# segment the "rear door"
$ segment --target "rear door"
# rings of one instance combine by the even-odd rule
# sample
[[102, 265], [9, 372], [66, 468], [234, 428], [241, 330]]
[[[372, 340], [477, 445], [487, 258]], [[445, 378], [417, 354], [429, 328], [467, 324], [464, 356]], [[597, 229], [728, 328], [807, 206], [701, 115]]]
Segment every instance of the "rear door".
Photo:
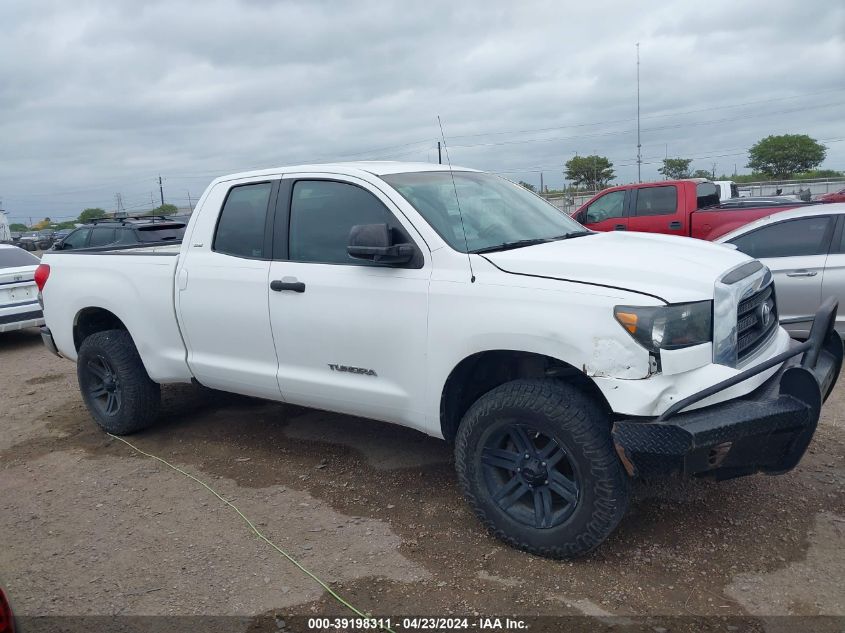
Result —
[[575, 219], [588, 228], [597, 231], [628, 230], [628, 220], [626, 208], [626, 201], [628, 193], [626, 190], [617, 190], [602, 194], [576, 215]]
[[730, 240], [741, 251], [762, 261], [773, 272], [780, 322], [795, 336], [807, 336], [812, 318], [822, 299], [822, 288], [828, 251], [835, 223], [833, 217], [825, 215], [791, 219], [766, 225]]
[[687, 220], [683, 201], [679, 200], [677, 185], [660, 185], [654, 186], [638, 187], [632, 190], [629, 202], [628, 229], [634, 231], [669, 234], [687, 236], [688, 232]]
[[272, 214], [268, 212], [274, 199], [278, 181], [269, 179], [260, 182], [219, 183], [208, 196], [200, 211], [187, 248], [176, 272], [177, 306], [180, 327], [188, 350], [188, 365], [199, 382], [208, 387], [277, 400], [281, 399], [276, 376], [278, 365], [269, 317], [268, 291], [272, 238]]

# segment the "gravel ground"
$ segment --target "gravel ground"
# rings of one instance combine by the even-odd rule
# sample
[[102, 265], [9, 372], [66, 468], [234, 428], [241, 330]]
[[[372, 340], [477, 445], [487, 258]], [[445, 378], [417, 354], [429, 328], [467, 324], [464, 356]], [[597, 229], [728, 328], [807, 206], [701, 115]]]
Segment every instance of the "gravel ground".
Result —
[[[781, 477], [756, 476], [722, 483], [671, 481], [635, 487], [635, 500], [621, 527], [597, 553], [573, 562], [548, 561], [509, 549], [485, 534], [469, 511], [457, 489], [449, 450], [445, 443], [406, 429], [366, 420], [178, 386], [166, 388], [163, 421], [129, 441], [203, 479], [234, 503], [271, 539], [332, 585], [358, 608], [379, 615], [588, 615], [611, 629], [641, 617], [845, 615], [845, 448], [842, 417], [845, 387], [839, 386], [827, 406], [811, 448], [797, 469]], [[78, 395], [74, 364], [48, 354], [34, 330], [0, 336], [0, 578], [19, 615], [239, 615], [247, 617], [240, 631], [250, 629], [250, 616], [347, 614], [324, 590], [252, 533], [240, 518], [201, 486], [100, 432], [89, 417]], [[760, 626], [768, 630], [795, 630], [790, 621], [773, 618]]]

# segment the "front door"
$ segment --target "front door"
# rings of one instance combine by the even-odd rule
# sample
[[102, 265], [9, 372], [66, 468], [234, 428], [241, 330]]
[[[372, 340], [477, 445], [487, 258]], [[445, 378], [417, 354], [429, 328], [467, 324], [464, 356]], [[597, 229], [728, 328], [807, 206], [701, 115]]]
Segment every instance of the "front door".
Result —
[[807, 335], [814, 314], [822, 300], [822, 284], [834, 222], [832, 216], [810, 216], [766, 225], [731, 240], [740, 251], [758, 259], [773, 272], [780, 322], [793, 336], [802, 337]]
[[[345, 177], [339, 179], [306, 174], [284, 176], [280, 190], [276, 221], [275, 256], [270, 268], [269, 300], [271, 321], [279, 363], [277, 380], [287, 402], [353, 414], [360, 414], [419, 427], [424, 426], [424, 374], [427, 331], [428, 291], [431, 268], [429, 251], [418, 234], [384, 194], [362, 181]], [[388, 223], [395, 242], [411, 242], [417, 250], [411, 263], [391, 268], [352, 258], [347, 253], [348, 235], [354, 225]]]

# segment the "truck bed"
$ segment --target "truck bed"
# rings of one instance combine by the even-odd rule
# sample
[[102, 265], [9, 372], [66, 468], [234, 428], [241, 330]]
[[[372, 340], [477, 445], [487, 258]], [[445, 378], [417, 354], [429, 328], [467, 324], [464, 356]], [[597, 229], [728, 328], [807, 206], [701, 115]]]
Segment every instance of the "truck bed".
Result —
[[102, 318], [115, 318], [136, 334], [135, 340], [149, 376], [157, 382], [190, 382], [191, 375], [186, 362], [186, 351], [177, 321], [174, 304], [174, 278], [181, 245], [175, 244], [77, 251], [47, 251], [42, 258], [42, 263], [50, 265], [50, 281], [43, 290], [45, 319], [49, 317], [54, 338], [62, 355], [75, 360], [77, 351], [76, 326], [80, 313], [93, 305], [102, 311]]

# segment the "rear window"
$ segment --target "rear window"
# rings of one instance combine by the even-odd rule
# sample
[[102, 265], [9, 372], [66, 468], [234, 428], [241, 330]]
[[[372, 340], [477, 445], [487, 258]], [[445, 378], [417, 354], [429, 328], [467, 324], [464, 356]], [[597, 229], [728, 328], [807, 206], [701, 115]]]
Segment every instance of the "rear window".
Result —
[[143, 242], [176, 241], [181, 241], [185, 231], [185, 225], [175, 225], [171, 224], [166, 226], [155, 226], [137, 227], [138, 241]]
[[[706, 182], [698, 183], [696, 187], [697, 203], [697, 208], [702, 209], [719, 205], [720, 201], [720, 189], [714, 182]], [[733, 186], [732, 188], [732, 197], [733, 195]]]
[[19, 248], [0, 248], [0, 268], [5, 268], [27, 266], [36, 265], [40, 263], [39, 258], [24, 250]]
[[640, 216], [668, 215], [676, 213], [677, 207], [677, 188], [674, 186], [661, 186], [657, 187], [637, 188], [637, 193], [635, 211], [635, 215]]

